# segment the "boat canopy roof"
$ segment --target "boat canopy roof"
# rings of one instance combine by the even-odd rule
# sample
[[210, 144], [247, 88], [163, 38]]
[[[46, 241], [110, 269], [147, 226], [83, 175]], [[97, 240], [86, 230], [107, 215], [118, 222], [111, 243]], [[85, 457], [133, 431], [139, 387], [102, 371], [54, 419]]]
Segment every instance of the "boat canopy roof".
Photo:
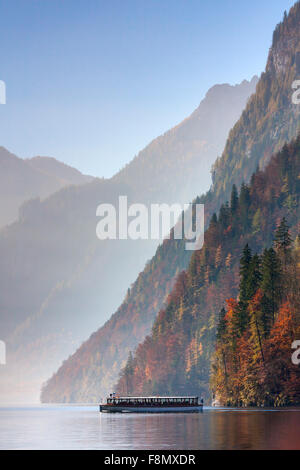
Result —
[[158, 399], [169, 400], [180, 400], [193, 399], [197, 399], [200, 397], [196, 396], [138, 396], [140, 397], [128, 396], [129, 397], [123, 396], [114, 395], [107, 398], [110, 398], [108, 399], [127, 400], [154, 400]]

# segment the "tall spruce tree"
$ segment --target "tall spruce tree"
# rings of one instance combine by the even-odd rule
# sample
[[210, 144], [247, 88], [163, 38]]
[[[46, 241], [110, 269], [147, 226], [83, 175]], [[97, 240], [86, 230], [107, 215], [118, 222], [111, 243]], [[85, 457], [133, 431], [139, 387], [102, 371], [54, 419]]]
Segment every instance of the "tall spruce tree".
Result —
[[285, 268], [289, 260], [291, 248], [292, 241], [289, 230], [289, 226], [288, 225], [285, 216], [281, 221], [275, 233], [275, 240], [274, 242], [275, 248], [277, 252], [283, 263], [284, 267]]
[[263, 294], [263, 304], [264, 322], [265, 336], [268, 336], [271, 328], [275, 321], [275, 314], [278, 309], [279, 303], [281, 299], [281, 268], [279, 259], [274, 249], [270, 248], [265, 250], [262, 257], [262, 278], [261, 287]]
[[219, 223], [221, 224], [222, 228], [226, 229], [228, 227], [230, 220], [230, 211], [228, 202], [227, 202], [221, 206], [219, 214]]
[[249, 188], [247, 185], [243, 183], [241, 187], [239, 200], [240, 216], [240, 220], [242, 227], [247, 228], [249, 227], [250, 220], [249, 217], [249, 209], [251, 201], [250, 192]]
[[251, 250], [248, 244], [245, 245], [240, 262], [240, 302], [248, 302], [249, 298], [248, 293], [248, 279], [250, 270], [250, 266], [252, 258], [252, 255]]
[[241, 335], [247, 326], [248, 320], [248, 314], [247, 310], [249, 299], [249, 280], [252, 257], [251, 250], [248, 243], [244, 248], [240, 262], [240, 291], [239, 304], [238, 308], [234, 313], [234, 318], [233, 322], [238, 333]]
[[246, 290], [247, 294], [247, 301], [249, 302], [253, 297], [257, 291], [260, 286], [261, 281], [262, 277], [261, 272], [261, 262], [260, 258], [258, 254], [256, 254], [252, 256], [252, 257], [249, 268], [249, 274], [246, 282], [247, 288]]
[[222, 341], [223, 338], [226, 331], [226, 322], [227, 324], [225, 317], [226, 315], [226, 311], [224, 307], [223, 307], [220, 312], [219, 315], [219, 320], [217, 328], [217, 339], [218, 341]]
[[231, 199], [230, 203], [231, 213], [234, 214], [235, 214], [237, 210], [238, 206], [238, 193], [236, 185], [235, 184], [232, 186]]

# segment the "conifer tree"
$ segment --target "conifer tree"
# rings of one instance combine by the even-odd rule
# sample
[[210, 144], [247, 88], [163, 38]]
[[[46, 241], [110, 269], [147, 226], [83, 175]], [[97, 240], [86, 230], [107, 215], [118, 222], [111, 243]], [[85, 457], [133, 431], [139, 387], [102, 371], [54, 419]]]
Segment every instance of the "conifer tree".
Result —
[[236, 213], [238, 206], [238, 193], [236, 185], [235, 184], [232, 186], [231, 199], [230, 207], [231, 209], [231, 213], [234, 214]]
[[265, 249], [262, 259], [262, 278], [261, 287], [263, 294], [264, 327], [266, 337], [269, 333], [271, 327], [274, 323], [275, 319], [275, 312], [277, 311], [281, 296], [281, 274], [280, 263], [274, 248]]
[[252, 258], [251, 250], [248, 244], [244, 248], [242, 256], [240, 262], [240, 291], [239, 304], [237, 308], [234, 313], [234, 317], [233, 321], [236, 329], [240, 335], [242, 334], [245, 329], [247, 325], [248, 314], [247, 310], [249, 299], [249, 280], [250, 270]]
[[130, 350], [128, 357], [125, 367], [122, 372], [122, 376], [124, 377], [126, 385], [126, 389], [125, 393], [129, 396], [131, 392], [132, 394], [132, 382], [134, 371], [134, 360], [132, 352]]
[[247, 300], [250, 301], [260, 286], [262, 276], [261, 275], [261, 262], [260, 258], [258, 254], [255, 254], [252, 258], [250, 262], [249, 268], [249, 272], [248, 277], [246, 283], [247, 289], [246, 287]]
[[216, 213], [214, 213], [211, 218], [210, 225], [211, 226], [216, 225], [218, 221], [218, 219]]
[[217, 337], [218, 341], [222, 341], [225, 333], [226, 331], [226, 318], [225, 320], [226, 315], [226, 311], [224, 307], [223, 307], [220, 312], [219, 315], [219, 320], [217, 330]]
[[229, 223], [230, 217], [230, 212], [228, 202], [225, 203], [227, 204], [222, 204], [219, 214], [219, 222], [223, 228], [227, 228]]
[[243, 183], [241, 187], [239, 201], [240, 213], [241, 223], [243, 227], [247, 228], [249, 224], [249, 209], [251, 201], [249, 189], [247, 185]]
[[285, 216], [281, 221], [275, 233], [275, 243], [274, 241], [276, 251], [282, 260], [284, 267], [286, 267], [287, 263], [289, 260], [289, 256], [291, 248], [292, 241], [289, 230], [289, 227], [285, 218]]
[[248, 293], [247, 288], [248, 290], [248, 280], [250, 265], [252, 258], [251, 250], [248, 244], [245, 245], [242, 256], [240, 262], [240, 302], [246, 302], [249, 300]]

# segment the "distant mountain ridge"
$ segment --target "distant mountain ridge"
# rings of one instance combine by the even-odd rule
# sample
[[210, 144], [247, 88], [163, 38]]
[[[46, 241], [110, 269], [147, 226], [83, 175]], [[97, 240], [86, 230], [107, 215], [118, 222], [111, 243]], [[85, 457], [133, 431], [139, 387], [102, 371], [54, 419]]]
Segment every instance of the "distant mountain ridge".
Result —
[[0, 147], [0, 229], [5, 226], [17, 220], [18, 216], [18, 212], [22, 204], [30, 199], [39, 198], [43, 199], [64, 187], [74, 184], [78, 185], [87, 183], [91, 181], [92, 177], [83, 175], [77, 170], [50, 157], [35, 157], [31, 159], [22, 159], [11, 153], [3, 147]]
[[52, 157], [37, 156], [32, 158], [24, 160], [32, 166], [32, 167], [42, 172], [53, 176], [61, 180], [64, 180], [70, 184], [78, 185], [90, 182], [95, 178], [88, 175], [83, 175], [79, 170], [59, 161]]

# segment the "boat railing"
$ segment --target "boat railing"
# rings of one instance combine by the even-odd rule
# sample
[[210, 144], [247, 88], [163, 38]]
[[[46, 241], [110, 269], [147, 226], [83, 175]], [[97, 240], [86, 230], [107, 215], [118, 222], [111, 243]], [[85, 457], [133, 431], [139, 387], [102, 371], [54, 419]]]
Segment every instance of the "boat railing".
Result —
[[151, 407], [158, 406], [162, 406], [166, 407], [170, 406], [174, 407], [175, 406], [181, 407], [182, 406], [199, 406], [199, 401], [198, 397], [188, 398], [149, 398], [129, 399], [119, 398], [113, 397], [115, 398], [107, 398], [107, 406], [116, 406], [120, 405], [125, 406], [147, 406]]

